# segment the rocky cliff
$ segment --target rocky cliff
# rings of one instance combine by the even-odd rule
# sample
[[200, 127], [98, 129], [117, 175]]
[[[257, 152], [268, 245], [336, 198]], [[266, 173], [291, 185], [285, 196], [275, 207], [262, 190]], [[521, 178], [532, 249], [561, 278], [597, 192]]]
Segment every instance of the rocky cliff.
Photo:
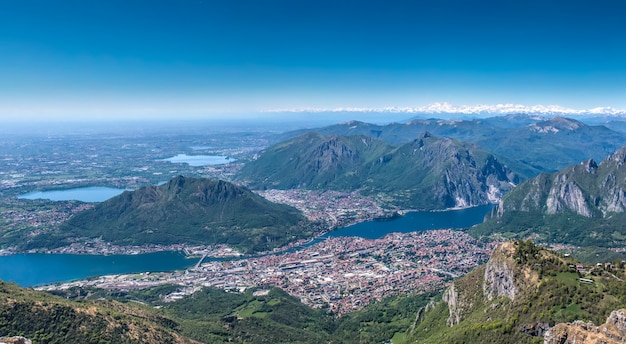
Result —
[[551, 215], [568, 212], [572, 212], [585, 217], [603, 217], [610, 213], [623, 212], [626, 208], [626, 168], [624, 164], [626, 157], [626, 147], [623, 147], [597, 165], [592, 158], [553, 174], [543, 174], [524, 183], [503, 198], [499, 206], [499, 214], [509, 211], [536, 211]]
[[616, 344], [626, 342], [626, 309], [621, 309], [612, 312], [603, 325], [597, 326], [590, 322], [576, 321], [569, 323], [560, 323], [548, 330], [544, 337], [544, 344]]
[[268, 148], [242, 169], [238, 177], [253, 188], [272, 188], [283, 189], [298, 188], [349, 191], [358, 190], [366, 194], [384, 195], [395, 205], [416, 209], [442, 209], [456, 207], [468, 207], [496, 202], [520, 180], [518, 176], [493, 155], [473, 145], [446, 138], [436, 137], [425, 131], [411, 142], [395, 147], [379, 140], [364, 136], [343, 136], [308, 133]]
[[465, 277], [472, 283], [464, 280], [457, 280], [442, 294], [442, 301], [446, 304], [449, 311], [449, 316], [446, 322], [447, 326], [453, 326], [458, 324], [478, 306], [497, 300], [507, 299], [513, 302], [523, 290], [531, 289], [538, 279], [535, 273], [518, 265], [514, 258], [517, 248], [512, 242], [502, 244], [495, 248], [488, 262], [483, 267], [477, 268], [472, 274]]
[[500, 236], [504, 234], [510, 238], [533, 238], [537, 241], [568, 244], [586, 247], [615, 248], [623, 247], [626, 243], [626, 147], [623, 147], [598, 164], [592, 158], [552, 174], [542, 174], [523, 183], [504, 196], [486, 222], [472, 229], [472, 233], [477, 236]]
[[[573, 259], [537, 246], [529, 241], [515, 241], [501, 244], [493, 250], [489, 262], [455, 281], [443, 294], [442, 301], [430, 310], [419, 316], [415, 326], [411, 327], [409, 343], [536, 343], [545, 339], [547, 343], [597, 343], [593, 341], [580, 341], [598, 338], [608, 343], [625, 339], [626, 315], [623, 311], [611, 312], [624, 306], [626, 299], [626, 285], [623, 281], [625, 276], [624, 269], [596, 267], [591, 271], [583, 273], [583, 281], [575, 267], [579, 263]], [[588, 321], [604, 322], [610, 312], [609, 319], [604, 326], [595, 327]], [[559, 324], [569, 320], [571, 324]]]
[[521, 290], [516, 284], [520, 284], [520, 282], [516, 282], [515, 276], [519, 274], [519, 268], [512, 259], [515, 249], [511, 243], [506, 243], [497, 247], [485, 267], [484, 280], [482, 288], [484, 296], [490, 301], [502, 297], [514, 300]]

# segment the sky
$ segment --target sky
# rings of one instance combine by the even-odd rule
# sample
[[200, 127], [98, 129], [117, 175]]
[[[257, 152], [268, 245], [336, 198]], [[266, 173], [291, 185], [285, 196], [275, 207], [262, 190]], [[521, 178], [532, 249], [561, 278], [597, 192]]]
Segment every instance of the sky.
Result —
[[490, 104], [558, 105], [578, 109], [605, 106], [626, 110], [626, 2], [619, 0], [520, 1], [440, 0], [387, 1], [227, 0], [203, 1], [117, 0], [69, 1], [51, 0], [0, 0], [0, 119], [196, 118], [241, 116], [279, 109], [419, 107], [442, 101], [457, 105]]

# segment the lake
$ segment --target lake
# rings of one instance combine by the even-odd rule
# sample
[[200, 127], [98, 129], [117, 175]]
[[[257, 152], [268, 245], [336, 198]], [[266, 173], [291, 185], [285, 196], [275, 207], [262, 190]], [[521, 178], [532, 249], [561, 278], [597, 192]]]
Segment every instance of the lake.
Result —
[[61, 190], [35, 191], [18, 196], [21, 199], [47, 199], [55, 201], [60, 201], [75, 200], [85, 202], [101, 202], [118, 195], [127, 190], [121, 189], [106, 187], [101, 187], [94, 186], [90, 187], [84, 187]]
[[46, 254], [21, 254], [6, 256], [0, 256], [0, 279], [17, 283], [21, 286], [26, 287], [62, 282], [102, 275], [162, 271], [170, 271], [189, 267], [197, 263], [198, 259], [187, 259], [183, 253], [177, 252], [157, 252], [148, 254], [126, 255], [111, 255], [107, 256], [99, 255]]
[[193, 155], [179, 154], [173, 157], [165, 159], [161, 159], [158, 161], [168, 161], [172, 163], [186, 163], [194, 167], [213, 165], [217, 165], [224, 164], [236, 161], [235, 159], [225, 156], [201, 155]]
[[[148, 254], [99, 256], [95, 255], [37, 254], [23, 254], [8, 256], [0, 256], [0, 279], [7, 281], [13, 281], [24, 287], [68, 281], [101, 275], [134, 273], [150, 271], [169, 271], [186, 268], [197, 263], [197, 259], [186, 259], [182, 253], [168, 252], [161, 252]], [[333, 231], [308, 243], [307, 247], [323, 240], [328, 237], [347, 236], [358, 236], [368, 238], [380, 238], [392, 232], [405, 232], [447, 228], [466, 228], [482, 222], [484, 216], [492, 209], [493, 205], [487, 205], [467, 209], [436, 212], [412, 212], [400, 217], [387, 220], [377, 220], [360, 223]], [[287, 251], [288, 252], [299, 249], [295, 248]]]
[[483, 222], [484, 216], [492, 209], [494, 205], [485, 205], [470, 208], [455, 210], [428, 212], [410, 212], [402, 216], [390, 219], [377, 220], [358, 223], [328, 233], [324, 237], [351, 236], [358, 236], [371, 239], [381, 238], [390, 233], [397, 232], [409, 232], [433, 229], [443, 229], [466, 228]]

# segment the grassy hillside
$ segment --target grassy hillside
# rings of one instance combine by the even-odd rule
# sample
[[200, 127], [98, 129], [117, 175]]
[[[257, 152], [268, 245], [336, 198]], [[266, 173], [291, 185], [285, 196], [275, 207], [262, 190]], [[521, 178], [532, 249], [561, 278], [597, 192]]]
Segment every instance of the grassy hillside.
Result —
[[30, 240], [27, 248], [40, 247], [59, 247], [80, 238], [101, 238], [105, 241], [121, 245], [166, 244], [184, 243], [189, 244], [213, 244], [224, 243], [248, 251], [258, 251], [280, 246], [294, 240], [311, 236], [311, 226], [303, 215], [296, 209], [285, 205], [273, 203], [257, 195], [246, 189], [224, 181], [205, 179], [186, 178], [179, 176], [160, 186], [151, 186], [132, 191], [128, 191], [99, 204], [91, 209], [77, 214], [61, 225], [59, 230], [42, 234]]
[[178, 323], [157, 315], [143, 307], [111, 301], [95, 301], [73, 302], [47, 294], [20, 288], [15, 285], [0, 282], [0, 334], [8, 336], [23, 336], [37, 343], [191, 343], [196, 342], [178, 334]]
[[113, 298], [122, 302], [143, 302], [160, 308], [155, 311], [158, 316], [168, 319], [175, 323], [180, 334], [207, 343], [237, 342], [262, 343], [354, 343], [356, 337], [360, 343], [381, 343], [390, 340], [394, 335], [401, 334], [411, 325], [418, 310], [427, 304], [434, 295], [404, 295], [391, 297], [371, 304], [361, 310], [336, 318], [323, 309], [313, 309], [304, 305], [280, 289], [271, 288], [260, 294], [250, 290], [241, 294], [229, 293], [213, 288], [204, 289], [173, 303], [162, 303], [162, 296], [176, 290], [180, 287], [169, 285], [144, 290], [125, 292], [114, 292], [97, 289], [84, 290], [77, 288], [59, 292], [60, 295], [76, 300], [107, 298]]
[[[584, 271], [580, 272], [576, 269], [577, 262], [558, 254], [535, 246], [530, 241], [520, 241], [501, 246], [495, 251], [489, 263], [456, 280], [452, 289], [446, 293], [456, 295], [445, 302], [439, 302], [420, 319], [414, 329], [408, 331], [406, 343], [435, 343], [543, 343], [542, 336], [549, 327], [559, 323], [576, 320], [591, 321], [597, 324], [603, 323], [612, 310], [626, 306], [626, 286], [623, 266], [607, 267], [586, 266]], [[451, 314], [459, 315], [456, 321], [451, 321]], [[580, 281], [581, 277], [588, 279], [590, 283]], [[513, 283], [507, 285], [508, 278]], [[489, 269], [493, 274], [486, 273]]]

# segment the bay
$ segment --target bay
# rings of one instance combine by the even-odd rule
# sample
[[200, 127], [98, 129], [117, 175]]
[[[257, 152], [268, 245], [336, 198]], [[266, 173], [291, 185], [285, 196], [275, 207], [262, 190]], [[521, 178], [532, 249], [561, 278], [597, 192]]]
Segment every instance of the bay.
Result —
[[54, 201], [60, 201], [75, 200], [85, 202], [101, 202], [118, 195], [127, 190], [121, 189], [106, 187], [93, 186], [89, 187], [84, 187], [60, 190], [37, 191], [31, 192], [18, 196], [19, 199], [48, 199]]
[[0, 280], [14, 282], [23, 287], [29, 287], [68, 281], [109, 274], [124, 274], [145, 272], [168, 271], [187, 268], [197, 263], [198, 259], [187, 259], [182, 252], [158, 252], [154, 253], [131, 255], [85, 255], [63, 254], [20, 254], [5, 256], [0, 256]]

